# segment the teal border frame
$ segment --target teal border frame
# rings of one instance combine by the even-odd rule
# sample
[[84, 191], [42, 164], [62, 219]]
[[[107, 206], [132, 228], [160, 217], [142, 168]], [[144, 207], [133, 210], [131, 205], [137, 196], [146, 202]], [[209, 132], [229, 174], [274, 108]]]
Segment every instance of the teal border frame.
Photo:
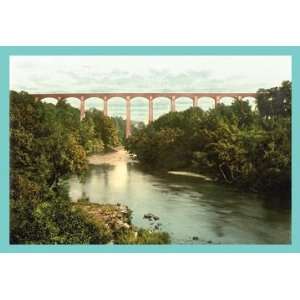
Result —
[[[300, 252], [300, 203], [297, 198], [300, 194], [300, 185], [295, 183], [300, 176], [300, 153], [299, 149], [300, 137], [300, 118], [295, 117], [300, 111], [300, 102], [294, 99], [300, 99], [300, 47], [292, 46], [2, 46], [0, 50], [0, 150], [1, 157], [0, 166], [0, 188], [1, 193], [0, 204], [0, 252], [35, 253], [48, 252], [63, 253], [77, 253], [81, 252], [90, 253], [141, 253], [145, 252], [166, 253], [239, 253], [243, 252], [250, 253], [291, 253]], [[250, 55], [286, 55], [292, 57], [292, 205], [291, 244], [285, 245], [247, 245], [243, 244], [235, 245], [113, 245], [9, 245], [9, 238], [9, 56], [38, 56], [67, 55], [74, 56], [109, 55], [148, 56], [201, 55], [235, 55], [239, 56]]]

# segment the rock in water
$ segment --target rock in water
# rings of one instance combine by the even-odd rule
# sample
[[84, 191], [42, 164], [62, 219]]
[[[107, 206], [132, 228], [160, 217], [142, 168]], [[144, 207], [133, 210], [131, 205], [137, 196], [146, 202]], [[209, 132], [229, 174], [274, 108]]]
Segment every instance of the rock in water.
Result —
[[146, 214], [144, 214], [144, 218], [150, 220], [152, 219], [152, 214], [150, 213]]
[[148, 214], [144, 214], [144, 218], [147, 219], [152, 220], [152, 219], [156, 221], [159, 220], [159, 217], [151, 213], [146, 213]]
[[160, 227], [157, 223], [154, 227], [154, 229], [159, 230]]

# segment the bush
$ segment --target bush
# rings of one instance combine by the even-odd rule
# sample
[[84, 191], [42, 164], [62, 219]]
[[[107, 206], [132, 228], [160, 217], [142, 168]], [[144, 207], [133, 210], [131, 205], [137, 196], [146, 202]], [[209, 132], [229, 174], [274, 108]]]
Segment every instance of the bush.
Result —
[[153, 231], [148, 230], [144, 229], [140, 229], [136, 232], [132, 230], [126, 231], [120, 234], [117, 238], [115, 242], [117, 244], [169, 244], [170, 242], [170, 237], [168, 233], [167, 232]]

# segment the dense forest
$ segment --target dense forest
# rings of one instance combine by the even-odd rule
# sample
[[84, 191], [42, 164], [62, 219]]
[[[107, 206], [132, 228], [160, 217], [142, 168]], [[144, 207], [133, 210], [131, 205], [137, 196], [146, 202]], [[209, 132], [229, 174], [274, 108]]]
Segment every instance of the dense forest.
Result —
[[171, 112], [161, 117], [145, 128], [135, 132], [126, 143], [127, 150], [146, 166], [156, 169], [169, 170], [188, 170], [208, 175], [217, 180], [251, 191], [270, 194], [274, 197], [278, 196], [286, 201], [290, 200], [291, 190], [291, 82], [285, 81], [281, 86], [268, 89], [261, 89], [257, 91], [257, 107], [254, 111], [247, 102], [234, 102], [230, 107], [219, 103], [216, 108], [205, 112], [198, 107], [181, 112]]
[[[100, 244], [109, 242], [112, 238], [104, 224], [95, 221], [82, 212], [81, 205], [74, 206], [69, 199], [65, 179], [72, 174], [83, 175], [88, 167], [87, 155], [94, 153], [99, 153], [118, 146], [124, 135], [124, 120], [105, 117], [101, 111], [95, 110], [87, 111], [85, 119], [80, 122], [79, 110], [61, 101], [57, 105], [35, 102], [32, 96], [24, 92], [11, 92], [10, 97], [10, 242], [20, 244]], [[139, 229], [137, 237], [133, 237], [133, 231], [118, 231], [114, 243], [166, 243], [169, 238], [167, 234], [156, 232], [150, 235], [146, 230]]]

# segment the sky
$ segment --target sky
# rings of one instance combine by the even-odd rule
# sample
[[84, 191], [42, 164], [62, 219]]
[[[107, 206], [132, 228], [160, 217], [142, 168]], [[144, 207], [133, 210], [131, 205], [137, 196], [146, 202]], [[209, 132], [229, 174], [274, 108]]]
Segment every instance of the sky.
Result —
[[[200, 92], [254, 92], [261, 88], [268, 88], [279, 85], [283, 80], [291, 80], [291, 58], [287, 56], [11, 56], [10, 61], [10, 89], [18, 91], [24, 90], [30, 93], [81, 92]], [[143, 98], [132, 101], [132, 119], [146, 122], [148, 111], [147, 102]], [[123, 99], [117, 98], [109, 102], [109, 115], [125, 116], [125, 104]], [[154, 114], [155, 118], [169, 110], [169, 102], [165, 99], [157, 99], [154, 104]], [[183, 98], [176, 102], [176, 110], [183, 110], [191, 106], [191, 100]], [[86, 102], [87, 109], [95, 107], [103, 110], [103, 102], [98, 99], [91, 99]], [[198, 104], [204, 109], [208, 109], [214, 105], [210, 99], [202, 99]], [[69, 99], [68, 102], [75, 107], [79, 107], [79, 100]], [[229, 99], [224, 99], [226, 104], [230, 103]]]

